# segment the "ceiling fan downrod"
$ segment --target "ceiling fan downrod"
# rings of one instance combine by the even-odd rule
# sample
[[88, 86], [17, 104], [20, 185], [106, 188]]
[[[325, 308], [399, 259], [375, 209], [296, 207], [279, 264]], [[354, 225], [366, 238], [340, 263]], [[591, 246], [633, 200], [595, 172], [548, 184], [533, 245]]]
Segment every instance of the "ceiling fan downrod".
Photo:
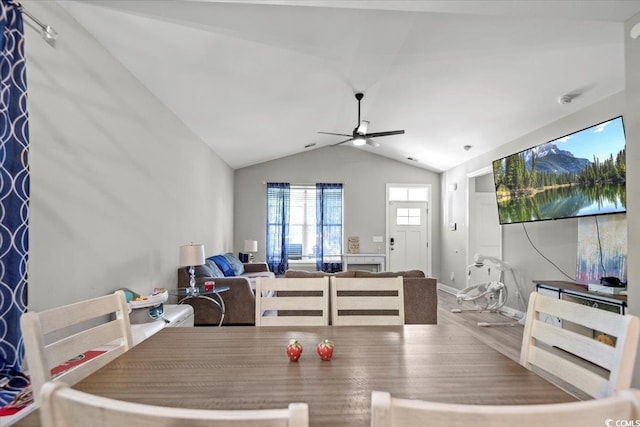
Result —
[[361, 121], [360, 108], [360, 103], [364, 96], [364, 94], [359, 92], [355, 94], [355, 98], [357, 99], [358, 103], [358, 120], [356, 128], [360, 125]]

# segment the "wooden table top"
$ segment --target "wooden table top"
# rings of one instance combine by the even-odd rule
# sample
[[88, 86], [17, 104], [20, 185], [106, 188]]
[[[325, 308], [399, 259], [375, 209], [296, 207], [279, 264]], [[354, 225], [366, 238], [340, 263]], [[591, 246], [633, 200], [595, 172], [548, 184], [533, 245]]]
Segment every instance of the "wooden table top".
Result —
[[[407, 325], [403, 326], [360, 326], [286, 327], [166, 328], [135, 347], [75, 386], [79, 390], [123, 400], [157, 405], [212, 409], [284, 408], [291, 402], [301, 401], [309, 404], [311, 426], [369, 426], [371, 390], [389, 391], [393, 396], [465, 404], [530, 404], [575, 401], [573, 397], [473, 337], [470, 333], [455, 325]], [[334, 341], [335, 350], [332, 361], [322, 361], [316, 353], [316, 345], [324, 338]], [[299, 362], [289, 362], [285, 350], [290, 338], [296, 338], [305, 348]], [[18, 426], [39, 425], [37, 414], [30, 414]]]

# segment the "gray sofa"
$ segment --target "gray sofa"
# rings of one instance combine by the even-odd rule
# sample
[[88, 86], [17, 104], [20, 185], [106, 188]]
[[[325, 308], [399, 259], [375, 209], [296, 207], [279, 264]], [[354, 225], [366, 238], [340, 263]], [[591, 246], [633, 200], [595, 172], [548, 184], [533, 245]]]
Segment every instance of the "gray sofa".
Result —
[[[243, 269], [242, 273], [234, 276], [224, 276], [211, 259], [207, 259], [205, 265], [195, 267], [195, 275], [196, 285], [200, 286], [209, 281], [214, 281], [217, 286], [229, 286], [229, 291], [221, 293], [226, 309], [223, 325], [255, 325], [255, 277], [276, 277], [269, 270], [266, 263], [242, 263]], [[194, 310], [194, 325], [199, 326], [210, 326], [219, 324], [221, 313], [219, 308], [206, 299], [192, 298], [185, 301], [185, 303], [192, 305]], [[177, 287], [188, 287], [190, 278], [187, 268], [179, 268], [177, 272]]]

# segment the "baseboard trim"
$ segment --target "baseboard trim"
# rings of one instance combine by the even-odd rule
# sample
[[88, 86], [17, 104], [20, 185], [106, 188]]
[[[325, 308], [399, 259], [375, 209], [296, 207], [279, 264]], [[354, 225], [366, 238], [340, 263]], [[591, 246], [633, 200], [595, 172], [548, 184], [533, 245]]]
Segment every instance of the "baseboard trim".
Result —
[[[502, 314], [515, 320], [521, 320], [525, 318], [526, 313], [516, 309], [509, 307], [505, 305], [498, 311]], [[447, 293], [455, 296], [455, 295], [461, 290], [441, 283], [437, 283], [437, 289]]]
[[437, 289], [445, 292], [452, 295], [456, 295], [459, 290], [448, 285], [443, 284], [438, 282], [437, 285]]

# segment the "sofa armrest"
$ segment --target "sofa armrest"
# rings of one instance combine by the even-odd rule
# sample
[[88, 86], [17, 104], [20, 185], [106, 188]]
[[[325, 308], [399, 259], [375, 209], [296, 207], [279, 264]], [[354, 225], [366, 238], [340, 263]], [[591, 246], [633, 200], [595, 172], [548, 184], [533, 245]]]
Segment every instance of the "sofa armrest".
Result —
[[[224, 278], [196, 278], [196, 284], [200, 285], [207, 281], [214, 281], [217, 286], [228, 286], [230, 289], [219, 294], [225, 304], [225, 316], [223, 321], [223, 325], [255, 325], [255, 297], [248, 279], [241, 277], [226, 277]], [[194, 309], [194, 325], [218, 325], [220, 320], [221, 312], [219, 307], [206, 299], [202, 298], [191, 298], [184, 301], [184, 303], [192, 305]]]
[[266, 262], [248, 262], [243, 264], [244, 266], [244, 272], [247, 273], [256, 273], [269, 272], [269, 267]]
[[245, 273], [268, 272], [269, 272], [268, 264], [264, 263], [243, 263], [244, 267]]
[[403, 281], [405, 312], [405, 324], [437, 324], [437, 313], [438, 309], [437, 296], [437, 280], [433, 278], [405, 277]]

